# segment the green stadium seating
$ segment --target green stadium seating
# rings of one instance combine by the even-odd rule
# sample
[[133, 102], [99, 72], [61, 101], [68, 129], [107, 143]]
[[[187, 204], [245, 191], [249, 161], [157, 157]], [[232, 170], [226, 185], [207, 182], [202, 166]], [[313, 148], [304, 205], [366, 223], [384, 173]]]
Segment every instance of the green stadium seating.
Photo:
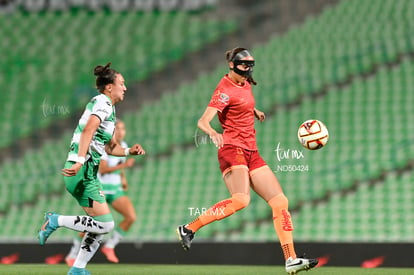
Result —
[[[91, 12], [79, 9], [65, 12], [27, 13], [20, 11], [10, 14], [0, 14], [1, 51], [7, 53], [0, 62], [0, 84], [11, 83], [8, 87], [7, 96], [2, 93], [1, 100], [11, 107], [2, 109], [0, 115], [8, 120], [2, 120], [0, 139], [0, 147], [5, 147], [11, 144], [13, 140], [28, 136], [34, 132], [50, 125], [52, 121], [66, 118], [84, 106], [91, 96], [95, 94], [92, 71], [94, 66], [111, 61], [115, 68], [123, 72], [129, 83], [143, 80], [152, 72], [160, 70], [168, 63], [182, 58], [186, 54], [197, 50], [206, 44], [215, 41], [220, 37], [237, 29], [237, 23], [233, 20], [204, 19], [187, 12], [143, 12], [109, 13], [107, 11]], [[20, 125], [11, 129], [10, 124]]]

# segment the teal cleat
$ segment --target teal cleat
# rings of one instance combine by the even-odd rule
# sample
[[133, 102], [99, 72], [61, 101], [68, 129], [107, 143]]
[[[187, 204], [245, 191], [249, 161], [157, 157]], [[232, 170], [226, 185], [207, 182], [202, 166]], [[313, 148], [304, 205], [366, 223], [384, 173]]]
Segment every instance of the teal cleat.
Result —
[[40, 245], [44, 245], [49, 236], [59, 227], [58, 223], [58, 219], [59, 215], [53, 212], [47, 212], [45, 215], [45, 219], [43, 224], [41, 228], [38, 233], [38, 237]]
[[71, 267], [71, 268], [67, 274], [68, 275], [90, 275], [91, 273], [87, 270], [84, 268]]

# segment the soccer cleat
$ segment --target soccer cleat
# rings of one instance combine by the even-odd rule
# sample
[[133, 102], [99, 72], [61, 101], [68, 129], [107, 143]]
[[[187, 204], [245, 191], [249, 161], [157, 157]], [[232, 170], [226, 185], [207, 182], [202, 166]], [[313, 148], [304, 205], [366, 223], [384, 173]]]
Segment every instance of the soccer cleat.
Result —
[[46, 213], [45, 214], [45, 220], [38, 233], [38, 237], [40, 245], [44, 245], [49, 236], [59, 227], [58, 223], [58, 219], [59, 215], [53, 212], [48, 212]]
[[101, 249], [101, 251], [105, 256], [109, 262], [118, 263], [119, 263], [119, 260], [115, 253], [114, 249], [103, 246]]
[[67, 274], [68, 275], [90, 275], [91, 273], [87, 270], [84, 268], [71, 267], [71, 268]]
[[65, 259], [66, 264], [70, 267], [72, 267], [76, 259], [75, 258], [67, 257]]
[[191, 246], [191, 243], [194, 237], [194, 233], [183, 225], [177, 228], [176, 231], [181, 242], [181, 244], [184, 250], [189, 250]]
[[318, 264], [318, 260], [316, 259], [297, 258], [293, 259], [294, 258], [290, 257], [286, 260], [285, 269], [286, 267], [286, 272], [290, 275], [296, 274], [301, 271], [306, 270], [308, 270], [314, 267]]

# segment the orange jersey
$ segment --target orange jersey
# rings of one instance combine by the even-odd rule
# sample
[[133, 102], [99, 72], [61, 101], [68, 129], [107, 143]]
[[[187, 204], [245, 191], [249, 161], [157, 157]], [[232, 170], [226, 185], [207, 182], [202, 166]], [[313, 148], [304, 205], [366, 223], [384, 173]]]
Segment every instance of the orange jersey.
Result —
[[223, 134], [224, 144], [228, 144], [240, 147], [249, 150], [257, 150], [256, 139], [256, 132], [254, 128], [254, 112], [255, 102], [250, 83], [246, 81], [243, 86], [232, 81], [226, 73], [219, 83], [216, 88], [208, 106], [218, 109], [218, 117], [223, 129]]

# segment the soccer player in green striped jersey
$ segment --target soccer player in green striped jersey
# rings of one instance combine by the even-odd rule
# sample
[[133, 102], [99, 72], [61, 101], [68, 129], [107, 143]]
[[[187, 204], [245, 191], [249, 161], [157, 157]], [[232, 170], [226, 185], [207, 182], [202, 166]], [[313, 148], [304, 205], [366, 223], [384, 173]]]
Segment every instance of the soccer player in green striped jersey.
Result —
[[44, 245], [48, 237], [59, 227], [65, 227], [80, 232], [86, 233], [81, 242], [81, 248], [73, 265], [68, 273], [73, 275], [82, 274], [91, 274], [86, 269], [86, 265], [98, 249], [104, 234], [114, 230], [114, 221], [110, 209], [105, 199], [102, 186], [97, 177], [101, 156], [105, 153], [117, 156], [138, 155], [145, 154], [144, 150], [138, 143], [129, 148], [124, 148], [112, 138], [115, 127], [116, 117], [114, 105], [124, 99], [124, 94], [127, 89], [122, 74], [112, 69], [109, 62], [106, 66], [97, 65], [93, 71], [96, 78], [96, 88], [101, 93], [91, 99], [81, 117], [72, 138], [66, 163], [62, 171], [66, 188], [84, 210], [86, 215], [65, 216], [52, 212], [46, 212], [44, 222], [38, 234], [39, 244]]
[[[133, 166], [135, 159], [122, 156], [114, 156], [104, 153], [101, 158], [99, 169], [98, 178], [102, 184], [107, 203], [111, 205], [114, 210], [121, 214], [123, 218], [113, 231], [110, 236], [101, 249], [101, 250], [109, 262], [119, 263], [119, 260], [115, 252], [115, 248], [129, 230], [131, 226], [136, 220], [136, 212], [133, 205], [126, 192], [128, 189], [128, 182], [124, 172], [125, 169]], [[83, 233], [78, 233], [73, 240], [73, 244], [65, 260], [68, 266], [72, 266], [75, 261], [81, 245], [80, 242], [84, 235]], [[124, 139], [126, 132], [125, 124], [121, 120], [117, 119], [115, 129], [114, 136], [115, 140], [124, 148], [127, 148], [128, 146]]]

